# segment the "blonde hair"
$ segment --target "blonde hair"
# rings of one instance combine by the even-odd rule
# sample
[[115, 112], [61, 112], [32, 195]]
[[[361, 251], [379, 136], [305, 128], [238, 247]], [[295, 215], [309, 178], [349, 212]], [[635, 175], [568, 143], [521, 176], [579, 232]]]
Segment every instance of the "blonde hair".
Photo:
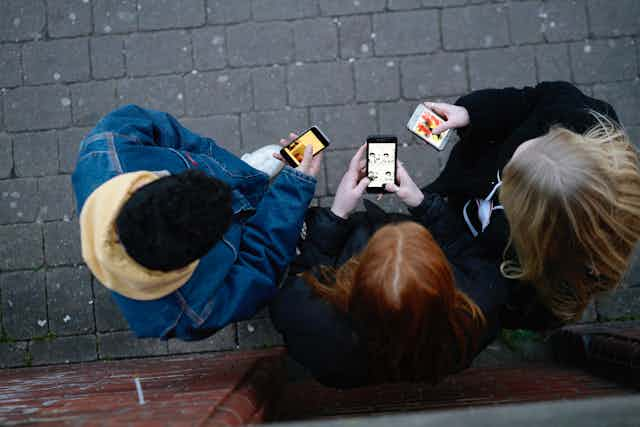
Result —
[[530, 282], [536, 287], [543, 301], [557, 317], [565, 321], [576, 320], [596, 293], [613, 289], [617, 286], [627, 268], [631, 254], [640, 236], [640, 172], [637, 153], [624, 131], [603, 115], [592, 112], [598, 124], [582, 135], [560, 127], [554, 128], [510, 160], [504, 169], [500, 196], [511, 231], [510, 243], [514, 246], [518, 260], [504, 260], [500, 267], [504, 277]]

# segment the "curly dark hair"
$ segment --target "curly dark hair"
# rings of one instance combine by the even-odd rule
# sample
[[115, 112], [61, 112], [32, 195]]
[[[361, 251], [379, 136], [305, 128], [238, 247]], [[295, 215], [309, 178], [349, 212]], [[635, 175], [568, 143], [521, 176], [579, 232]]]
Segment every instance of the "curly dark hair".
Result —
[[221, 238], [230, 225], [232, 216], [231, 197], [231, 189], [227, 184], [200, 171], [189, 170], [178, 174], [163, 177], [138, 189], [123, 206], [116, 219], [117, 232], [126, 252], [139, 264], [151, 270], [170, 271], [184, 267], [207, 253]]

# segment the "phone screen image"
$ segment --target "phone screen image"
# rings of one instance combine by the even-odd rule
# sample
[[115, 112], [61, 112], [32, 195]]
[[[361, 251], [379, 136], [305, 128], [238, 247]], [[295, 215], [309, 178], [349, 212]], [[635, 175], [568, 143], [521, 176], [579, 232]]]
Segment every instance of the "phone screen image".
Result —
[[297, 166], [302, 162], [304, 154], [305, 148], [308, 144], [313, 146], [313, 155], [315, 155], [327, 147], [329, 143], [327, 139], [317, 127], [312, 127], [297, 138], [281, 150], [281, 153], [292, 166]]
[[446, 130], [440, 134], [433, 134], [432, 131], [439, 125], [444, 122], [444, 119], [439, 116], [434, 112], [422, 104], [420, 104], [415, 110], [407, 125], [408, 129], [419, 137], [430, 144], [438, 150], [443, 150], [447, 141], [450, 130]]
[[378, 142], [368, 141], [367, 148], [367, 174], [370, 180], [368, 187], [369, 191], [384, 191], [385, 184], [396, 183], [396, 151], [397, 143], [392, 141], [386, 142]]

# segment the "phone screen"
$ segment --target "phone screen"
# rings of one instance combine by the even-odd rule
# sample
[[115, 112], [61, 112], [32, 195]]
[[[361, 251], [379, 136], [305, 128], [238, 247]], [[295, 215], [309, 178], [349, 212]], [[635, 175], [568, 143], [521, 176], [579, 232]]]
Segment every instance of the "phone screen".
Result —
[[298, 166], [302, 162], [304, 154], [305, 148], [308, 144], [313, 146], [313, 155], [314, 155], [321, 151], [329, 145], [329, 143], [327, 139], [317, 127], [312, 127], [280, 151], [286, 159], [294, 166]]
[[443, 150], [448, 139], [450, 130], [446, 130], [440, 134], [435, 134], [431, 132], [445, 120], [434, 112], [422, 104], [419, 104], [415, 110], [407, 125], [408, 129], [438, 150]]
[[385, 184], [390, 183], [395, 183], [396, 179], [396, 152], [397, 142], [393, 140], [388, 139], [384, 141], [378, 141], [368, 140], [367, 149], [367, 174], [371, 182], [368, 186], [369, 190], [374, 190], [384, 191]]

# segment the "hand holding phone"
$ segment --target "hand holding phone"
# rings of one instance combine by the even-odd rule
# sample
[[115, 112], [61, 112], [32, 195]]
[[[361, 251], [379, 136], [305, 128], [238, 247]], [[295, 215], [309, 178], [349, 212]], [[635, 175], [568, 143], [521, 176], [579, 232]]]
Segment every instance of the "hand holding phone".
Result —
[[397, 168], [398, 184], [386, 184], [387, 192], [394, 193], [409, 207], [416, 207], [420, 205], [424, 199], [424, 194], [420, 188], [415, 183], [401, 163], [398, 160]]
[[362, 145], [351, 160], [348, 169], [343, 176], [337, 189], [331, 209], [331, 212], [340, 217], [346, 219], [349, 215], [356, 207], [370, 181], [367, 177], [362, 175], [361, 170], [361, 163], [363, 160], [366, 149], [366, 145]]
[[306, 147], [311, 146], [313, 150], [312, 153], [314, 156], [324, 150], [330, 144], [328, 139], [318, 127], [313, 126], [307, 130], [290, 142], [280, 150], [281, 157], [292, 167], [297, 167], [302, 163]]
[[397, 184], [397, 175], [396, 171], [397, 155], [397, 137], [388, 135], [375, 135], [367, 137], [366, 168], [366, 173], [370, 181], [366, 191], [369, 193], [387, 193], [386, 184]]
[[445, 130], [440, 133], [436, 133], [435, 130], [440, 130], [445, 127], [446, 120], [438, 115], [432, 110], [423, 104], [419, 104], [416, 108], [407, 124], [407, 128], [417, 136], [438, 150], [443, 150], [449, 138], [450, 130]]

